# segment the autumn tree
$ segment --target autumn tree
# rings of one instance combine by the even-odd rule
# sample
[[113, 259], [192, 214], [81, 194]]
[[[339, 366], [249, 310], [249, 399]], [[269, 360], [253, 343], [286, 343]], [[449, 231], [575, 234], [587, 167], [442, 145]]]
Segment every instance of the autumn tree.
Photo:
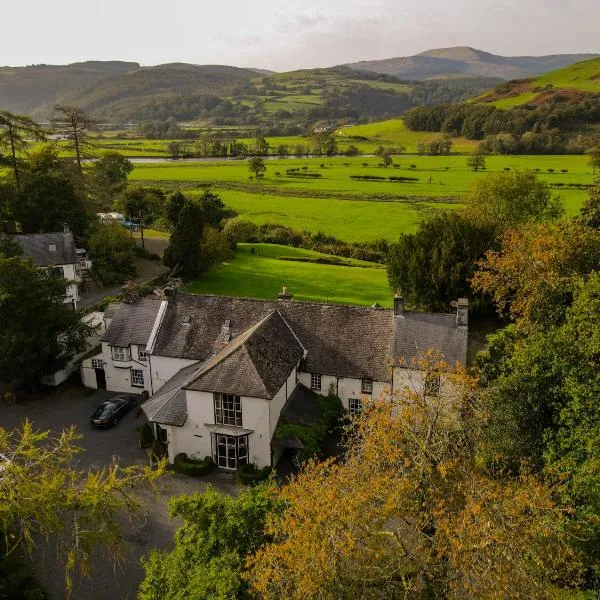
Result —
[[80, 437], [72, 426], [58, 435], [35, 431], [26, 420], [19, 429], [9, 432], [0, 427], [0, 454], [2, 458], [0, 484], [0, 527], [8, 554], [18, 551], [31, 552], [35, 546], [52, 540], [65, 564], [67, 583], [67, 590], [71, 589], [72, 576], [77, 570], [85, 575], [90, 572], [95, 552], [102, 549], [117, 562], [125, 545], [120, 516], [124, 513], [134, 516], [142, 507], [133, 492], [137, 488], [151, 486], [164, 470], [164, 464], [160, 463], [158, 469], [152, 471], [140, 466], [124, 467], [116, 463], [99, 471], [78, 468], [74, 459], [83, 451], [76, 445]]
[[91, 118], [80, 108], [69, 105], [58, 104], [54, 106], [54, 114], [52, 121], [56, 128], [58, 133], [62, 134], [67, 140], [74, 154], [77, 168], [79, 175], [82, 176], [82, 160], [90, 154], [90, 144], [88, 140], [88, 132], [96, 128], [97, 122]]
[[465, 205], [464, 213], [467, 218], [485, 227], [493, 227], [498, 233], [528, 221], [545, 221], [555, 219], [564, 213], [560, 198], [552, 195], [548, 184], [538, 179], [535, 173], [528, 171], [517, 171], [508, 173], [493, 173], [475, 182], [465, 197]]
[[572, 301], [574, 287], [580, 276], [588, 274], [597, 268], [600, 263], [600, 232], [576, 222], [560, 222], [556, 224], [532, 223], [504, 233], [501, 238], [501, 249], [488, 251], [485, 258], [481, 260], [472, 280], [474, 289], [491, 297], [499, 313], [518, 321], [520, 327], [527, 329], [560, 322], [564, 317], [565, 311]]
[[29, 117], [21, 115], [15, 115], [7, 111], [0, 111], [0, 148], [8, 148], [10, 155], [9, 163], [13, 173], [16, 187], [19, 188], [21, 183], [19, 163], [17, 153], [27, 147], [29, 142], [45, 139], [46, 135], [44, 129]]
[[374, 400], [351, 425], [345, 459], [311, 463], [279, 493], [285, 508], [281, 514], [272, 514], [267, 522], [267, 541], [249, 561], [246, 575], [260, 600], [336, 600], [340, 598], [435, 598], [481, 600], [503, 598], [552, 598], [554, 578], [578, 582], [578, 562], [564, 532], [569, 525], [566, 513], [556, 506], [551, 489], [525, 471], [515, 478], [493, 477], [477, 465], [476, 450], [485, 414], [480, 408], [472, 382], [461, 372], [452, 372], [434, 356], [419, 364], [433, 376], [443, 376], [439, 395], [424, 395], [418, 380], [390, 402]]

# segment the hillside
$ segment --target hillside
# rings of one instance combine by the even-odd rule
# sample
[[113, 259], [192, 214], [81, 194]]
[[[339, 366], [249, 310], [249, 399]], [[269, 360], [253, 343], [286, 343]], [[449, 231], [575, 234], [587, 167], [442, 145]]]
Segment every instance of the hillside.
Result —
[[558, 100], [563, 102], [583, 99], [588, 93], [600, 93], [600, 57], [573, 64], [566, 67], [551, 71], [535, 78], [511, 81], [498, 86], [493, 90], [477, 97], [475, 102], [491, 104], [499, 108], [512, 108], [522, 105], [540, 105]]
[[494, 77], [506, 80], [529, 77], [541, 74], [547, 71], [567, 66], [577, 62], [597, 56], [593, 54], [571, 54], [534, 57], [504, 57], [468, 47], [455, 47], [431, 50], [409, 57], [398, 57], [389, 59], [357, 62], [346, 65], [354, 69], [381, 73], [416, 80], [451, 77]]
[[42, 64], [23, 67], [0, 67], [0, 108], [18, 113], [30, 114], [37, 118], [45, 118], [59, 94], [66, 93], [78, 88], [95, 83], [109, 77], [118, 75], [141, 68], [138, 63], [117, 61], [91, 61], [62, 65], [48, 65]]

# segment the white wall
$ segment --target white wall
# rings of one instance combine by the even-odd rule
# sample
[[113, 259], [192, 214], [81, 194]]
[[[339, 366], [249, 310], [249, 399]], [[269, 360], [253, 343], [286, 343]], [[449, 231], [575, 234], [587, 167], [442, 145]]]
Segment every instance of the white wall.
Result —
[[170, 379], [184, 367], [199, 361], [186, 359], [158, 356], [152, 355], [150, 358], [150, 363], [152, 371], [152, 377], [153, 393], [155, 393]]
[[[125, 361], [114, 361], [112, 357], [111, 347], [106, 342], [102, 342], [102, 355], [106, 379], [107, 390], [112, 391], [139, 394], [145, 390], [151, 393], [150, 373], [148, 360], [142, 361], [138, 360], [138, 350], [137, 346], [130, 347], [131, 351], [131, 360]], [[144, 371], [144, 387], [131, 386], [130, 371], [131, 368]]]

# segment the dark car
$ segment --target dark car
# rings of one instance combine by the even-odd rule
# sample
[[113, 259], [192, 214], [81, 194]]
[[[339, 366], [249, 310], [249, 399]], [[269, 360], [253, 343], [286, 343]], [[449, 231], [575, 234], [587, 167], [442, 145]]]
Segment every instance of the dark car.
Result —
[[137, 401], [134, 396], [123, 394], [110, 399], [98, 407], [90, 418], [90, 422], [93, 427], [100, 428], [107, 428], [116, 425], [122, 417], [136, 405]]

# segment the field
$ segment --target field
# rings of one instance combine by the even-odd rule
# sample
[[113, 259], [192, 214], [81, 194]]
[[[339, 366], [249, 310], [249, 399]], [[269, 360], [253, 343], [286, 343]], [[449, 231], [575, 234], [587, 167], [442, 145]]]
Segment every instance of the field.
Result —
[[[585, 156], [492, 156], [487, 159], [488, 171], [475, 173], [467, 169], [465, 156], [434, 157], [402, 156], [394, 158], [399, 168], [378, 168], [378, 158], [271, 159], [267, 161], [267, 173], [263, 181], [250, 180], [246, 161], [239, 160], [148, 164], [137, 164], [131, 176], [132, 180], [177, 187], [197, 194], [200, 186], [210, 183], [228, 205], [244, 217], [258, 223], [280, 223], [297, 230], [320, 231], [347, 241], [365, 241], [383, 238], [396, 241], [398, 234], [415, 230], [419, 221], [435, 210], [459, 208], [461, 199], [472, 183], [489, 172], [501, 172], [507, 169], [539, 169], [540, 178], [551, 183], [592, 183], [593, 176]], [[568, 214], [576, 214], [588, 193], [584, 190], [564, 189], [559, 191]], [[419, 180], [402, 183], [387, 181], [359, 181], [350, 179], [350, 175], [361, 175], [414, 177]], [[305, 179], [291, 177], [286, 174], [286, 169], [297, 168], [301, 173], [304, 166], [307, 172], [322, 174], [321, 178]]]
[[[212, 267], [195, 282], [187, 287], [188, 292], [274, 299], [283, 286], [287, 286], [295, 299], [364, 305], [371, 305], [376, 302], [383, 306], [391, 306], [392, 294], [387, 281], [386, 270], [380, 266], [360, 261], [347, 260], [352, 266], [341, 266], [278, 260], [279, 256], [312, 258], [326, 256], [316, 252], [284, 246], [261, 244], [239, 244], [235, 259]], [[255, 249], [255, 254], [251, 254], [251, 248]]]

